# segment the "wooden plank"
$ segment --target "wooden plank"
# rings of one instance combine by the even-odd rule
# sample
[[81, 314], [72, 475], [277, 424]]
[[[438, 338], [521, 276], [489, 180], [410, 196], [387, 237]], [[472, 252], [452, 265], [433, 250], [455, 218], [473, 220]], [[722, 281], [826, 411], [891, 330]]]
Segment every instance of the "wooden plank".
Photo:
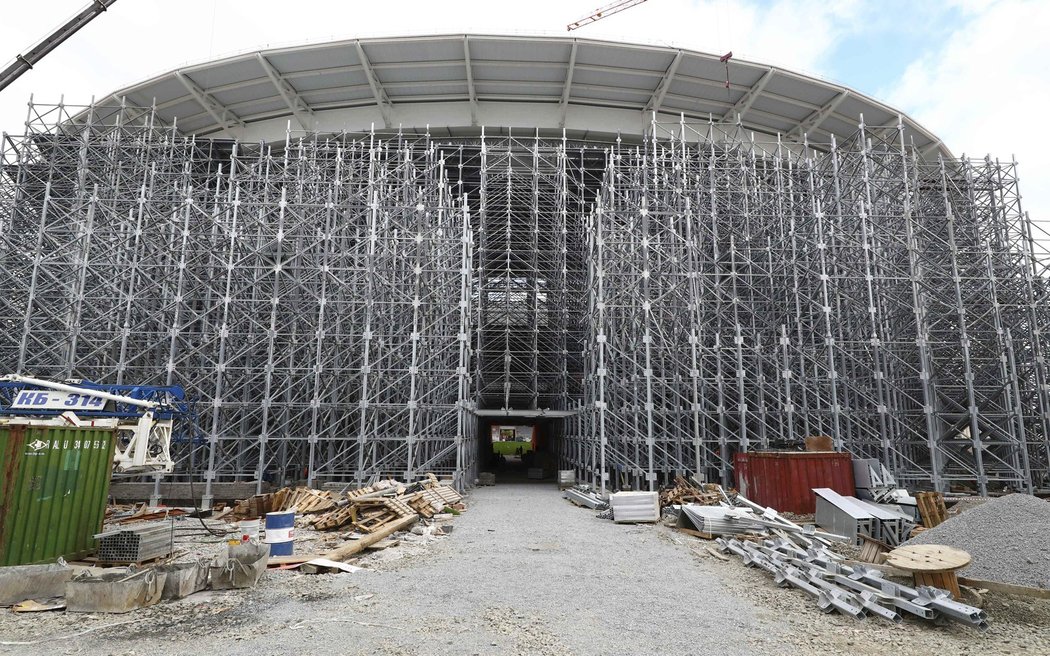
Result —
[[959, 577], [958, 580], [961, 584], [974, 588], [985, 589], [989, 591], [1004, 594], [1009, 594], [1044, 599], [1050, 599], [1050, 589], [1043, 589], [978, 579], [974, 579], [966, 577]]
[[366, 536], [358, 540], [340, 547], [327, 553], [322, 557], [336, 561], [342, 561], [400, 530], [406, 530], [418, 521], [418, 516], [413, 515], [389, 524], [377, 532]]
[[267, 562], [267, 567], [273, 567], [289, 565], [296, 565], [318, 558], [323, 557], [319, 554], [306, 554], [304, 555], [293, 555], [271, 556]]
[[716, 537], [713, 534], [692, 529], [681, 527], [677, 527], [676, 530], [685, 534], [704, 539], [708, 540], [712, 540]]
[[896, 576], [899, 578], [911, 578], [911, 572], [906, 572], [895, 567], [884, 563], [865, 563], [860, 560], [844, 560], [843, 564], [852, 567], [860, 566], [865, 567], [870, 570], [878, 570], [887, 576]]
[[912, 573], [897, 568], [884, 563], [879, 564], [875, 563], [868, 563], [857, 560], [845, 560], [844, 564], [851, 566], [862, 566], [866, 568], [881, 571], [884, 575], [902, 578], [910, 578]]

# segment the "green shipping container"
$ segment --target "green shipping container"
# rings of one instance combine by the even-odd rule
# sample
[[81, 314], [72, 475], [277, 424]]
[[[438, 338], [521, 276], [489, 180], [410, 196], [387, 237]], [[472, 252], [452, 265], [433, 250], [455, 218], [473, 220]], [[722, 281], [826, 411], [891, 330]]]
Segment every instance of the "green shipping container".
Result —
[[14, 425], [0, 426], [0, 469], [4, 478], [0, 481], [0, 566], [51, 562], [60, 556], [68, 559], [79, 558], [95, 549], [94, 535], [101, 531], [108, 495], [114, 449], [114, 433], [112, 429]]

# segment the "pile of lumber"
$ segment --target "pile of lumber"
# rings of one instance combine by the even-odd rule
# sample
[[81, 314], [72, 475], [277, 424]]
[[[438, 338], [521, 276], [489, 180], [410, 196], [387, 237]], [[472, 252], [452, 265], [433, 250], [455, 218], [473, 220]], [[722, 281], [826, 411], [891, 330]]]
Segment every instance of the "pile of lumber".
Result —
[[339, 493], [302, 487], [281, 489], [270, 494], [256, 495], [237, 503], [232, 514], [241, 518], [263, 517], [266, 513], [295, 509], [299, 515], [310, 515], [303, 519], [303, 523], [317, 530], [334, 530], [346, 527], [365, 534], [371, 534], [382, 530], [392, 523], [411, 516], [428, 519], [450, 507], [462, 510], [462, 497], [451, 485], [440, 482], [434, 474], [428, 474], [424, 480], [410, 484], [393, 481], [379, 481], [373, 485]]
[[697, 505], [716, 505], [723, 499], [716, 486], [705, 485], [701, 488], [690, 482], [680, 475], [675, 478], [675, 485], [660, 491], [660, 508], [676, 505], [692, 504]]
[[452, 487], [438, 484], [431, 484], [420, 492], [407, 496], [406, 503], [424, 518], [430, 518], [441, 512], [447, 507], [453, 507], [460, 503], [462, 499], [461, 495]]
[[386, 525], [404, 518], [417, 515], [416, 511], [399, 499], [378, 497], [354, 500], [342, 507], [319, 516], [313, 520], [312, 527], [318, 530], [331, 530], [348, 526], [361, 533], [373, 533], [383, 529]]
[[460, 504], [462, 497], [455, 489], [448, 485], [440, 483], [436, 477], [430, 474], [426, 480], [411, 485], [397, 484], [379, 485], [346, 492], [344, 497], [335, 503], [335, 508], [307, 521], [316, 530], [332, 530], [349, 527], [359, 532], [369, 534], [380, 530], [390, 523], [408, 516], [418, 516], [429, 519], [446, 508]]
[[248, 519], [264, 516], [268, 513], [286, 511], [294, 508], [298, 514], [307, 514], [323, 512], [334, 509], [339, 498], [331, 492], [313, 489], [304, 487], [292, 488], [285, 487], [272, 493], [256, 495], [244, 500], [238, 501], [233, 510], [233, 515], [241, 518]]

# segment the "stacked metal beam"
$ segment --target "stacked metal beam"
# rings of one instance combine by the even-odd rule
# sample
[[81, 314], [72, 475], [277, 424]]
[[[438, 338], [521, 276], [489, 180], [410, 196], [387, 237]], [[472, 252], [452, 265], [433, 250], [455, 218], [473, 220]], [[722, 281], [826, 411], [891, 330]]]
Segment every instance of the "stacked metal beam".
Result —
[[858, 619], [873, 615], [895, 623], [902, 622], [902, 613], [929, 620], [944, 618], [970, 626], [984, 633], [988, 628], [985, 613], [978, 608], [953, 600], [946, 590], [924, 586], [913, 588], [886, 580], [881, 572], [860, 566], [847, 566], [839, 562], [841, 557], [819, 547], [804, 550], [788, 540], [767, 540], [762, 545], [718, 537], [717, 542], [725, 552], [739, 555], [746, 565], [760, 568], [773, 575], [777, 584], [783, 587], [795, 587], [813, 596], [821, 609], [826, 612], [837, 612]]
[[102, 533], [95, 536], [98, 541], [97, 557], [100, 562], [121, 563], [140, 563], [157, 558], [169, 556], [173, 551], [174, 526], [167, 522], [157, 522], [155, 523], [141, 523]]
[[833, 533], [850, 538], [856, 544], [860, 544], [860, 536], [867, 536], [883, 542], [891, 547], [899, 545], [906, 540], [914, 524], [906, 515], [851, 496], [844, 496], [828, 488], [817, 488], [813, 490], [816, 497], [816, 523]]
[[904, 126], [863, 126], [846, 142], [786, 144], [715, 126], [653, 124], [648, 138], [605, 144], [481, 133], [438, 141], [425, 134], [293, 134], [275, 147], [189, 137], [161, 124], [150, 107], [32, 105], [25, 135], [4, 138], [0, 187], [0, 360], [17, 372], [130, 383], [183, 384], [201, 411], [202, 439], [176, 446], [179, 478], [203, 478], [206, 497], [214, 480], [367, 481], [378, 476], [412, 479], [429, 470], [466, 485], [477, 477], [477, 411], [548, 417], [546, 438], [576, 478], [601, 488], [651, 489], [685, 471], [729, 484], [733, 452], [801, 442], [807, 435], [830, 434], [837, 448], [883, 462], [902, 485], [1032, 488], [1050, 478], [1050, 389], [1043, 337], [1050, 328], [1048, 265], [1020, 201], [1015, 163], [992, 160], [929, 161], [911, 148]]

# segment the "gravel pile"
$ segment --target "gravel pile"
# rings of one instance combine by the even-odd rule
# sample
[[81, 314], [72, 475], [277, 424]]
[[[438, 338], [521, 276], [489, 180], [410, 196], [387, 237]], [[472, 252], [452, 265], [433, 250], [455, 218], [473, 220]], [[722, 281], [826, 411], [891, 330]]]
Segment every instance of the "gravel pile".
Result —
[[965, 550], [972, 556], [972, 563], [960, 573], [965, 577], [1050, 589], [1050, 503], [1027, 494], [1012, 494], [980, 504], [909, 540], [906, 544], [941, 544]]

